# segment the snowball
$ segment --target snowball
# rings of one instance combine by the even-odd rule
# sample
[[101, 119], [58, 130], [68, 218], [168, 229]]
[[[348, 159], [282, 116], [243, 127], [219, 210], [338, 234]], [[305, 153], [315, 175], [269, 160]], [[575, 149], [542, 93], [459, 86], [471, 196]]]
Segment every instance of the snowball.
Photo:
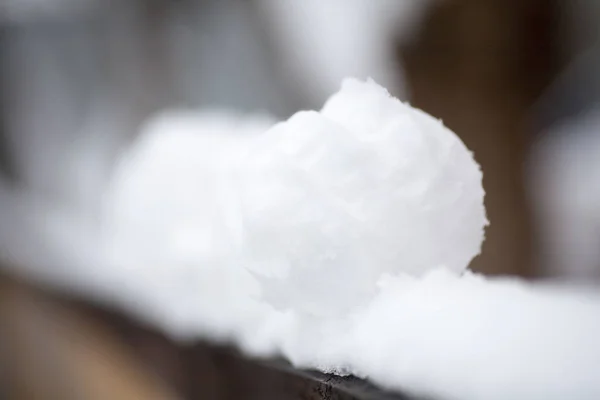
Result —
[[263, 134], [251, 147], [240, 175], [243, 224], [246, 240], [248, 267], [259, 277], [265, 298], [277, 308], [301, 310], [312, 315], [329, 316], [350, 311], [371, 298], [382, 274], [408, 273], [415, 276], [443, 266], [458, 273], [463, 272], [473, 257], [479, 253], [486, 221], [483, 199], [482, 174], [471, 154], [457, 136], [432, 117], [393, 98], [373, 81], [346, 80], [338, 93], [331, 97], [320, 112], [301, 112]]
[[[248, 297], [280, 312], [297, 312], [313, 317], [342, 316], [357, 310], [373, 298], [382, 275], [403, 273], [418, 276], [434, 268], [445, 267], [457, 273], [463, 272], [472, 258], [479, 252], [486, 222], [480, 169], [460, 140], [439, 121], [395, 99], [373, 81], [347, 80], [320, 112], [304, 111], [275, 126], [271, 120], [218, 114], [171, 111], [148, 122], [136, 144], [117, 167], [105, 199], [104, 230], [110, 262], [116, 270], [144, 273], [149, 286], [156, 287], [157, 294], [142, 293], [153, 302], [172, 291], [188, 309], [180, 318], [195, 319], [191, 314], [214, 315], [235, 325], [237, 313], [245, 312]], [[199, 312], [199, 296], [218, 296], [221, 310], [205, 304]]]
[[416, 276], [442, 266], [460, 274], [479, 251], [486, 222], [480, 169], [460, 140], [439, 121], [395, 99], [373, 81], [348, 80], [320, 111], [301, 112], [269, 129], [271, 120], [176, 112], [166, 113], [147, 124], [137, 144], [118, 167], [106, 198], [105, 228], [112, 262], [124, 270], [154, 268], [158, 285], [168, 282], [180, 292], [207, 293], [217, 289], [224, 298], [223, 303], [232, 304], [243, 294], [258, 297], [279, 311], [291, 310], [320, 318], [348, 314], [369, 301], [376, 292], [379, 279], [385, 274], [407, 273]]

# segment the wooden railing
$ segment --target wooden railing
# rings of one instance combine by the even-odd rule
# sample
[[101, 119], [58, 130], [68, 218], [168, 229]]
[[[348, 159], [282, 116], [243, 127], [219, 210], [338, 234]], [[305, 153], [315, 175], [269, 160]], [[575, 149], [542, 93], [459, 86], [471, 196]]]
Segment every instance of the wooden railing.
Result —
[[69, 298], [2, 276], [0, 282], [0, 386], [9, 391], [8, 398], [17, 400], [40, 399], [78, 400], [83, 399], [150, 399], [279, 400], [315, 400], [352, 399], [356, 400], [411, 399], [407, 394], [387, 392], [363, 380], [352, 377], [342, 377], [297, 369], [282, 360], [259, 360], [246, 358], [232, 347], [202, 342], [184, 345], [170, 340], [163, 334], [117, 312], [77, 299]]

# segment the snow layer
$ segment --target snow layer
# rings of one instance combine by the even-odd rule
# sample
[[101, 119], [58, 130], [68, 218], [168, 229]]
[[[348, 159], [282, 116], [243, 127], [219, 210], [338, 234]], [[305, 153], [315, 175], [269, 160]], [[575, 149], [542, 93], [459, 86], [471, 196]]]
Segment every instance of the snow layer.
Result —
[[[366, 377], [387, 388], [402, 389], [452, 399], [595, 399], [600, 397], [600, 347], [595, 345], [600, 332], [600, 296], [597, 292], [565, 287], [537, 287], [515, 280], [487, 279], [465, 271], [470, 259], [478, 253], [486, 224], [480, 169], [458, 138], [437, 120], [392, 98], [376, 83], [348, 80], [319, 112], [302, 112], [275, 126], [269, 119], [240, 118], [231, 115], [172, 111], [149, 121], [137, 143], [124, 156], [115, 169], [103, 201], [100, 232], [88, 227], [76, 216], [44, 204], [19, 201], [10, 204], [33, 212], [26, 221], [46, 234], [57, 268], [51, 271], [2, 229], [1, 244], [13, 251], [13, 261], [31, 264], [30, 275], [115, 305], [182, 340], [204, 338], [231, 340], [251, 355], [282, 355], [297, 366]], [[0, 227], [19, 223], [3, 212]]]
[[[471, 274], [460, 277], [446, 270], [435, 270], [420, 279], [407, 276], [390, 277], [382, 282], [382, 290], [368, 307], [345, 323], [337, 323], [328, 331], [321, 328], [322, 335], [313, 342], [319, 345], [301, 352], [302, 339], [309, 336], [301, 332], [295, 339], [286, 338], [284, 351], [290, 358], [309, 364], [317, 360], [322, 368], [335, 366], [368, 378], [385, 387], [406, 389], [444, 399], [597, 399], [600, 394], [600, 349], [597, 345], [597, 336], [600, 331], [600, 295], [596, 292], [546, 286], [534, 286], [515, 280], [486, 278]], [[302, 328], [314, 332], [314, 327], [306, 323]]]

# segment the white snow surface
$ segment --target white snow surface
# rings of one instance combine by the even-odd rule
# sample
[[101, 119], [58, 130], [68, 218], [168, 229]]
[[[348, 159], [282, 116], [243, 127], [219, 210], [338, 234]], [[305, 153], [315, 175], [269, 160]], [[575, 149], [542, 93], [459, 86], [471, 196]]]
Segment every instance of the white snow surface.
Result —
[[[36, 212], [27, 216], [30, 243], [32, 233], [44, 228], [46, 246], [54, 252], [52, 272], [42, 261], [48, 258], [14, 245], [18, 239], [2, 228], [0, 240], [14, 263], [28, 264], [30, 276], [112, 304], [184, 341], [198, 339], [231, 340], [251, 356], [282, 355], [295, 365], [367, 378], [387, 389], [400, 389], [447, 399], [600, 399], [600, 293], [586, 288], [533, 285], [518, 280], [490, 279], [467, 272], [467, 263], [479, 252], [486, 222], [480, 169], [471, 154], [454, 134], [435, 119], [390, 97], [377, 83], [348, 80], [319, 112], [300, 112], [288, 120], [275, 125], [270, 119], [190, 111], [167, 111], [145, 125], [140, 138], [121, 158], [108, 183], [97, 230], [64, 210], [57, 210], [38, 202], [4, 202], [4, 205]], [[27, 229], [19, 229], [18, 214], [0, 214], [0, 227], [10, 222], [11, 232], [25, 236]], [[7, 199], [7, 190], [0, 191], [1, 200]]]

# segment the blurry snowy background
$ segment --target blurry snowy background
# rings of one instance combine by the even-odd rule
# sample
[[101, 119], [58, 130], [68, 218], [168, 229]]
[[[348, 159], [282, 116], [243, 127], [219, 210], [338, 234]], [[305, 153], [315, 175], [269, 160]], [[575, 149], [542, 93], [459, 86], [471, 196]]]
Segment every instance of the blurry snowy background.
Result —
[[600, 42], [600, 6], [595, 1], [507, 0], [133, 0], [0, 0], [0, 164], [3, 172], [0, 200], [0, 237], [5, 245], [27, 251], [37, 243], [12, 240], [23, 228], [11, 218], [15, 207], [4, 194], [15, 186], [44, 201], [57, 203], [92, 215], [112, 159], [134, 136], [143, 120], [163, 108], [229, 108], [240, 112], [259, 111], [284, 119], [299, 109], [319, 108], [345, 76], [373, 77], [397, 96], [439, 118], [465, 141], [484, 171], [487, 212], [491, 223], [481, 255], [471, 265], [478, 272], [534, 277], [550, 276], [576, 280], [600, 280]]

